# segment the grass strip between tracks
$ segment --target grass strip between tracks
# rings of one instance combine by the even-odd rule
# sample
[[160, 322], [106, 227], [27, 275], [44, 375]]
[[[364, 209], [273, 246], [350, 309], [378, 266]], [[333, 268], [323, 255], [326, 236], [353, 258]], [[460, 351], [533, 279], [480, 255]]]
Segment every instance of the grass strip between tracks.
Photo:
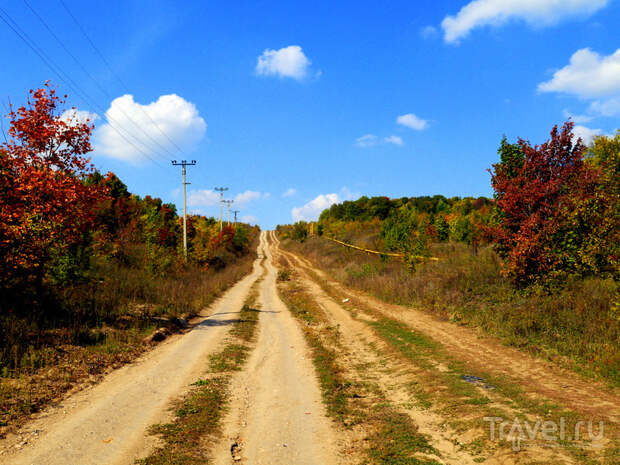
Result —
[[356, 368], [346, 366], [339, 362], [339, 354], [343, 349], [340, 343], [340, 335], [337, 328], [328, 324], [321, 310], [307, 293], [295, 283], [281, 281], [279, 288], [280, 294], [290, 311], [300, 322], [306, 340], [310, 347], [315, 368], [318, 375], [323, 398], [329, 416], [342, 426], [358, 436], [363, 435], [363, 440], [358, 442], [362, 447], [345, 451], [352, 454], [362, 453], [361, 459], [363, 464], [390, 465], [429, 465], [440, 463], [429, 456], [436, 456], [437, 452], [424, 435], [420, 434], [410, 417], [396, 410], [372, 384], [360, 380], [353, 372]]
[[151, 426], [150, 433], [156, 435], [162, 442], [148, 457], [135, 462], [141, 465], [194, 465], [208, 463], [210, 456], [210, 445], [214, 443], [221, 431], [221, 422], [229, 407], [230, 386], [234, 372], [242, 369], [252, 349], [260, 311], [255, 308], [258, 291], [258, 284], [262, 277], [255, 284], [230, 332], [226, 346], [219, 352], [211, 355], [209, 359], [209, 369], [205, 377], [193, 383], [191, 391], [174, 403], [174, 418], [168, 423]]

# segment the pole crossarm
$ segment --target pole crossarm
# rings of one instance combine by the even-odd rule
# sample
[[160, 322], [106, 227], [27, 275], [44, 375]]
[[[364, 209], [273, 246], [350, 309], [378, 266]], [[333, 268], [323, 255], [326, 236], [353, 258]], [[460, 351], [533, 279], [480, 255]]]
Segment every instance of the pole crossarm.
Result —
[[228, 226], [230, 226], [231, 205], [231, 204], [235, 201], [232, 199], [226, 199], [221, 201], [227, 205], [228, 221]]

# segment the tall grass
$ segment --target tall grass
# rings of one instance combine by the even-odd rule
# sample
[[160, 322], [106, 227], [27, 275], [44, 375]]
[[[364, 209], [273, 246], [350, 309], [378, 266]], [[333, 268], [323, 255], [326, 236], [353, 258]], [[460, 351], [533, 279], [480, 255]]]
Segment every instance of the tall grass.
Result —
[[0, 317], [0, 437], [6, 427], [22, 420], [24, 416], [37, 410], [81, 380], [96, 377], [107, 369], [130, 361], [149, 346], [144, 338], [158, 327], [167, 326], [174, 329], [178, 317], [192, 318], [225, 290], [252, 270], [256, 244], [250, 244], [250, 253], [237, 257], [229, 257], [229, 263], [222, 269], [203, 269], [189, 265], [173, 273], [157, 274], [145, 268], [128, 268], [109, 262], [95, 264], [93, 271], [95, 277], [88, 282], [67, 287], [46, 298], [52, 307], [38, 318], [23, 317], [16, 313], [2, 313]]
[[620, 338], [619, 283], [601, 278], [576, 279], [551, 292], [539, 289], [517, 290], [500, 273], [500, 261], [491, 248], [481, 248], [475, 256], [467, 245], [459, 244], [434, 244], [432, 253], [441, 260], [418, 266], [415, 272], [409, 273], [400, 261], [383, 259], [348, 249], [317, 237], [311, 237], [303, 244], [285, 240], [285, 247], [303, 254], [344, 284], [370, 293], [387, 302], [416, 307], [457, 323], [478, 327], [505, 340], [508, 344], [526, 349], [541, 356], [565, 362], [577, 370], [601, 376], [620, 386]]

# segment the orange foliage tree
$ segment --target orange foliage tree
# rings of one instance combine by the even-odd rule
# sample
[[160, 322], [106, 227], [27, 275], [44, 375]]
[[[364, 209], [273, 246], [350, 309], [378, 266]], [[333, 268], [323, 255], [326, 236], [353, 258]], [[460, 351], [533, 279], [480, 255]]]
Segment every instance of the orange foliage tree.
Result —
[[585, 161], [586, 147], [572, 133], [573, 123], [568, 122], [560, 129], [553, 127], [550, 140], [539, 146], [531, 146], [527, 141], [519, 140], [517, 144], [510, 144], [504, 139], [499, 151], [502, 160], [493, 166], [492, 179], [499, 216], [498, 224], [492, 231], [499, 252], [505, 260], [504, 272], [521, 285], [558, 281], [571, 275], [580, 276], [608, 271], [617, 272], [617, 250], [618, 190], [610, 187], [605, 175], [607, 162], [598, 167]]
[[10, 111], [9, 140], [0, 146], [0, 281], [5, 288], [19, 284], [42, 282], [49, 264], [69, 260], [77, 254], [95, 220], [95, 205], [107, 196], [107, 190], [101, 185], [90, 185], [84, 181], [94, 171], [85, 155], [91, 151], [90, 138], [93, 126], [88, 122], [70, 121], [61, 113], [64, 100], [59, 97], [53, 87], [46, 83], [45, 87], [31, 91], [26, 105]]

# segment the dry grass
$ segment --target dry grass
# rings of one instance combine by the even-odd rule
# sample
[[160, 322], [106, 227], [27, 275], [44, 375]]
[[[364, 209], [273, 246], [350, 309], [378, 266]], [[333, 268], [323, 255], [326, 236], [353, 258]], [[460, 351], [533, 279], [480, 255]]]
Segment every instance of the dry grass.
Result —
[[439, 262], [420, 265], [414, 273], [409, 273], [398, 260], [385, 260], [348, 249], [316, 237], [312, 237], [302, 244], [284, 240], [283, 246], [307, 257], [320, 268], [348, 286], [365, 291], [387, 302], [417, 307], [458, 323], [478, 327], [505, 340], [507, 344], [523, 348], [535, 354], [564, 363], [585, 374], [602, 377], [620, 386], [620, 339], [619, 284], [611, 280], [593, 278], [576, 280], [551, 293], [534, 290], [518, 291], [504, 278], [500, 276], [500, 261], [490, 248], [482, 248], [476, 256], [463, 244], [437, 244], [432, 253], [440, 258]]
[[24, 422], [30, 414], [59, 399], [69, 390], [83, 383], [96, 383], [108, 369], [115, 368], [132, 360], [151, 346], [144, 338], [158, 327], [165, 326], [173, 330], [179, 330], [174, 320], [181, 315], [190, 319], [237, 281], [251, 271], [256, 254], [252, 252], [238, 259], [220, 271], [189, 268], [179, 275], [153, 276], [140, 271], [120, 268], [101, 270], [104, 278], [95, 285], [71, 290], [71, 295], [65, 295], [66, 303], [75, 303], [72, 308], [74, 317], [69, 321], [60, 317], [41, 326], [15, 317], [3, 319], [3, 329], [9, 343], [3, 348], [5, 363], [0, 372], [0, 436]]

